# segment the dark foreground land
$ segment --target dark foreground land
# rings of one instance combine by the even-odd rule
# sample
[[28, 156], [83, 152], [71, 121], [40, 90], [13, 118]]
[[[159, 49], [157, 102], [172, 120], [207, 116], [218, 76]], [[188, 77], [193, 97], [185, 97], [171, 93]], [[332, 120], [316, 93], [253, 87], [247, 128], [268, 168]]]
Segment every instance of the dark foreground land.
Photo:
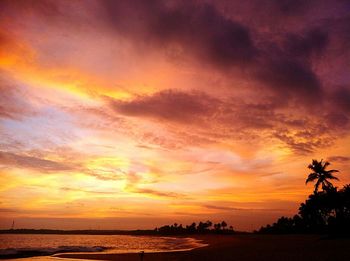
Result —
[[[172, 260], [245, 260], [276, 260], [280, 261], [311, 260], [320, 261], [327, 260], [331, 261], [336, 260], [350, 260], [350, 238], [342, 238], [332, 239], [320, 236], [300, 235], [204, 235], [195, 237], [210, 245], [209, 246], [188, 251], [156, 253], [144, 253], [143, 261]], [[140, 254], [117, 254], [99, 253], [97, 254], [62, 254], [56, 255], [56, 257], [86, 259], [105, 260], [124, 260], [126, 261], [141, 260]]]

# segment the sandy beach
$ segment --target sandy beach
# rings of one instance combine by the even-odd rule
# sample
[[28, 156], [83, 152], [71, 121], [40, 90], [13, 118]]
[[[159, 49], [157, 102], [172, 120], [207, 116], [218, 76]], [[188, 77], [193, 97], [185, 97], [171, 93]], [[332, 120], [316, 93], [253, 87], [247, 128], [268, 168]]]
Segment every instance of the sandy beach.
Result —
[[[209, 244], [208, 246], [187, 251], [154, 253], [145, 253], [143, 261], [154, 260], [285, 260], [283, 261], [292, 260], [350, 260], [350, 239], [328, 239], [320, 236], [300, 235], [226, 235], [222, 236], [214, 235], [207, 235], [203, 236], [195, 236], [195, 238]], [[62, 254], [56, 255], [56, 257], [98, 260], [123, 260], [127, 261], [140, 260], [140, 255], [136, 253], [124, 254], [98, 253], [91, 254]]]

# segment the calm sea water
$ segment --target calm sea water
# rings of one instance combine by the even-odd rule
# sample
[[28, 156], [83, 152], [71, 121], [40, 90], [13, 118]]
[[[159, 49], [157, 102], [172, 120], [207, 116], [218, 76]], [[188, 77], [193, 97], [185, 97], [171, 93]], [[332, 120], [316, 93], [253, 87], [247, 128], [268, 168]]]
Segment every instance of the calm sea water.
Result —
[[[115, 253], [136, 252], [143, 251], [148, 252], [171, 251], [186, 250], [204, 246], [200, 241], [190, 238], [161, 237], [141, 236], [113, 235], [57, 235], [19, 234], [0, 234], [0, 257], [12, 257], [30, 254], [32, 256], [52, 255], [57, 253], [70, 252], [111, 252]], [[44, 258], [40, 258], [40, 260], [44, 260]]]

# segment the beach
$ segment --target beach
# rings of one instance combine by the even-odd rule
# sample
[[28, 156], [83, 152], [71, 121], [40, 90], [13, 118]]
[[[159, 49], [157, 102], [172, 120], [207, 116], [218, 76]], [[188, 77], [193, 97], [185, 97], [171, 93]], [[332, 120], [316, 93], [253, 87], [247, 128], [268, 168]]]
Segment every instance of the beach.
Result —
[[[281, 260], [285, 261], [290, 260], [318, 260], [350, 260], [350, 238], [331, 239], [317, 235], [204, 235], [202, 236], [192, 236], [208, 244], [208, 246], [185, 251], [150, 253], [145, 252], [143, 259], [144, 261], [153, 260], [231, 260]], [[140, 254], [136, 253], [125, 254], [105, 253], [90, 253], [72, 254], [59, 254], [55, 257], [97, 260], [119, 260], [132, 261], [141, 260]]]

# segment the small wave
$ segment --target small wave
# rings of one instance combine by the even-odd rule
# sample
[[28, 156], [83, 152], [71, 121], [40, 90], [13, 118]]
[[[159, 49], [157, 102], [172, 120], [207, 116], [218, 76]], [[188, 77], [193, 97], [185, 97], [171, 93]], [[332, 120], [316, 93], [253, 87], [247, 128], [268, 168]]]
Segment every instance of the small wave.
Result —
[[78, 252], [100, 252], [108, 249], [107, 247], [97, 246], [92, 247], [78, 246], [60, 246], [56, 248], [13, 248], [1, 249], [0, 252], [0, 259], [18, 258], [25, 257], [42, 256], [46, 256], [55, 254], [59, 253]]

